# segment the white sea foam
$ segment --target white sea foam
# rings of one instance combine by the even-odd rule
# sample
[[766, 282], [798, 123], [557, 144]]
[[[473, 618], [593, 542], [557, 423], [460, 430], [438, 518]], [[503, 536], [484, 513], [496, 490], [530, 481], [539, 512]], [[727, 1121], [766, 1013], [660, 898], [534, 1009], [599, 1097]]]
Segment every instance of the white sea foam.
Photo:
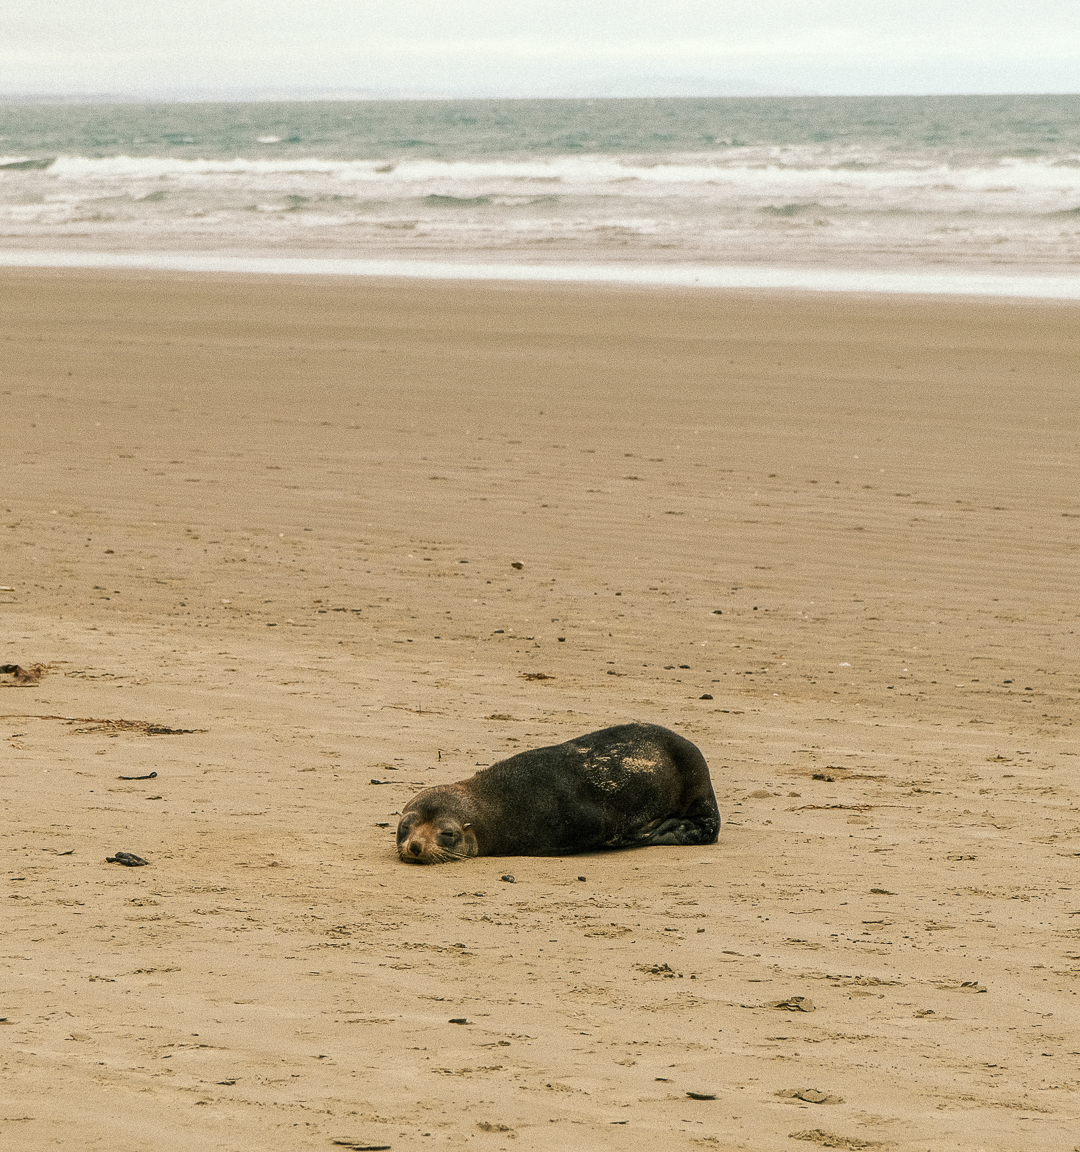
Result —
[[275, 249], [326, 255], [514, 263], [745, 265], [868, 268], [1071, 272], [1080, 262], [1080, 98], [1047, 96], [728, 100], [325, 103], [25, 108], [7, 119], [0, 165], [0, 246], [253, 252]]
[[119, 248], [212, 248], [250, 251], [276, 247], [321, 248], [375, 255], [421, 256], [439, 252], [458, 259], [519, 259], [543, 244], [545, 260], [794, 264], [833, 266], [1013, 265], [1014, 270], [1066, 271], [1080, 254], [1080, 161], [1073, 157], [981, 159], [976, 163], [932, 163], [857, 150], [804, 146], [797, 148], [731, 148], [718, 153], [663, 155], [549, 155], [535, 158], [351, 160], [318, 157], [205, 159], [164, 156], [59, 156], [48, 168], [0, 169], [0, 242], [31, 247], [44, 242]]
[[[807, 193], [817, 189], [842, 188], [865, 191], [916, 188], [943, 191], [954, 189], [1019, 193], [1051, 190], [1080, 197], [1080, 155], [1050, 162], [1008, 158], [995, 163], [969, 166], [877, 164], [851, 168], [848, 161], [810, 164], [794, 157], [771, 157], [749, 164], [742, 155], [644, 162], [598, 156], [569, 156], [517, 161], [466, 161], [408, 160], [393, 164], [383, 160], [331, 160], [312, 157], [275, 160], [236, 158], [231, 160], [116, 156], [101, 158], [59, 156], [47, 170], [19, 174], [42, 182], [91, 183], [132, 180], [195, 180], [209, 177], [250, 176], [254, 177], [323, 176], [345, 183], [368, 183], [392, 188], [396, 185], [444, 187], [450, 185], [471, 189], [480, 183], [499, 187], [525, 182], [571, 187], [606, 187], [616, 194], [621, 186], [634, 184], [787, 189]], [[0, 157], [0, 167], [26, 158]]]
[[1080, 300], [1080, 276], [1027, 276], [933, 272], [858, 272], [836, 269], [631, 264], [609, 265], [588, 263], [540, 265], [426, 261], [221, 256], [187, 252], [121, 253], [0, 250], [0, 267], [66, 267], [104, 269], [142, 269], [243, 274], [304, 275], [510, 281], [600, 283], [705, 288], [735, 288], [944, 295], [961, 295]]

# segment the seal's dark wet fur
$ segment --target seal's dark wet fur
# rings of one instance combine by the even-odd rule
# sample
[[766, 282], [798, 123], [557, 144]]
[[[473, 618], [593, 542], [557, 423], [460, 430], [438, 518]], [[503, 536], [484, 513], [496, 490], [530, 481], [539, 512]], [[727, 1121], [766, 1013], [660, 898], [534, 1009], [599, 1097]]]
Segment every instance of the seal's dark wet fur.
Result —
[[705, 758], [695, 745], [672, 731], [656, 725], [628, 724], [604, 729], [555, 746], [523, 752], [483, 769], [467, 780], [431, 788], [419, 793], [404, 809], [396, 836], [400, 858], [411, 863], [440, 863], [472, 856], [532, 856], [565, 855], [607, 848], [715, 843], [721, 822]]

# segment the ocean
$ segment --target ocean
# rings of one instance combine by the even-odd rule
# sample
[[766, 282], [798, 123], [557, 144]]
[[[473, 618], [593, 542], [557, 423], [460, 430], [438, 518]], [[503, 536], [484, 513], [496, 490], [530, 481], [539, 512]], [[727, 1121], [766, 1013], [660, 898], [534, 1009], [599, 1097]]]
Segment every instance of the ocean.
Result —
[[758, 284], [783, 276], [796, 285], [897, 282], [984, 283], [1031, 280], [1058, 285], [1057, 295], [1080, 296], [1080, 96], [972, 96], [137, 104], [0, 104], [0, 263], [138, 261], [260, 261], [271, 270], [325, 269], [437, 268], [449, 276], [486, 268], [521, 277], [585, 278], [707, 282], [727, 273]]

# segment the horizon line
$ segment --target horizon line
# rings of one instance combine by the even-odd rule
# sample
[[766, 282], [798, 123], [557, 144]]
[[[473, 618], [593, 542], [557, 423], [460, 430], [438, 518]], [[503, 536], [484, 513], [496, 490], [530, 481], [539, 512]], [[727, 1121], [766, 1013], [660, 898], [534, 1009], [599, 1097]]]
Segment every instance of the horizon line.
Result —
[[293, 90], [234, 90], [223, 92], [204, 89], [164, 92], [0, 92], [0, 104], [124, 104], [277, 103], [310, 102], [342, 103], [483, 101], [652, 100], [885, 99], [1063, 97], [1080, 97], [1080, 92], [1054, 91], [929, 91], [907, 92], [868, 91], [863, 92], [777, 91], [766, 90], [707, 94], [703, 93], [577, 94], [572, 95], [511, 93], [462, 94], [421, 92], [414, 90], [387, 90], [381, 91], [301, 88]]

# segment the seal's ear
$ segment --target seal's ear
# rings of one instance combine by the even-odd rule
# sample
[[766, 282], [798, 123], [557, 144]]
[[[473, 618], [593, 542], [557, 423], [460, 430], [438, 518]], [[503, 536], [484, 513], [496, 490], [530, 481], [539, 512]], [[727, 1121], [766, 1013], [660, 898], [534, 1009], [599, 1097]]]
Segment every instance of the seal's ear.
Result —
[[472, 823], [466, 823], [462, 825], [462, 829], [463, 831], [468, 829], [472, 827]]

